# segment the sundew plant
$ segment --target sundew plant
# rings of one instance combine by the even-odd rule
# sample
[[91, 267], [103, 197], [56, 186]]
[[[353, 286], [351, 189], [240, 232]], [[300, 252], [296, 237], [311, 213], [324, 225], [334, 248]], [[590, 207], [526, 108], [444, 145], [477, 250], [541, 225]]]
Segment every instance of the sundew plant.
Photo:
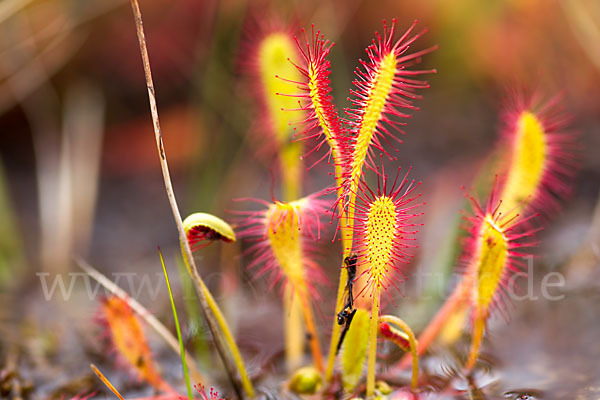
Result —
[[[115, 293], [101, 304], [101, 318], [119, 363], [128, 367], [135, 377], [161, 393], [157, 398], [294, 398], [380, 398], [401, 399], [465, 397], [485, 398], [476, 380], [486, 370], [481, 355], [493, 314], [509, 318], [510, 308], [506, 293], [512, 276], [526, 269], [525, 261], [539, 244], [538, 231], [549, 221], [571, 190], [570, 183], [577, 167], [575, 138], [568, 131], [569, 118], [562, 109], [560, 97], [544, 98], [537, 94], [517, 93], [505, 104], [502, 133], [491, 153], [501, 160], [481, 168], [478, 194], [466, 183], [462, 240], [458, 231], [446, 239], [461, 247], [455, 268], [460, 279], [428, 324], [415, 332], [394, 305], [400, 301], [419, 249], [417, 232], [428, 229], [421, 216], [428, 210], [413, 168], [396, 155], [404, 140], [411, 140], [410, 117], [417, 112], [435, 69], [422, 67], [439, 47], [422, 45], [427, 31], [418, 21], [404, 27], [394, 19], [384, 21], [366, 48], [365, 59], [358, 60], [346, 108], [337, 107], [330, 81], [336, 67], [330, 58], [334, 44], [327, 39], [327, 27], [310, 26], [299, 30], [280, 21], [247, 37], [245, 77], [255, 89], [256, 124], [247, 129], [258, 157], [270, 163], [272, 192], [268, 198], [239, 198], [220, 217], [200, 211], [181, 219], [170, 178], [151, 70], [139, 6], [132, 0], [159, 156], [167, 192], [178, 229], [184, 268], [196, 291], [215, 355], [210, 369], [200, 367], [185, 345], [181, 329], [188, 321], [179, 321], [165, 267], [164, 272], [171, 298], [177, 338], [139, 304], [87, 266], [85, 270]], [[265, 283], [268, 291], [281, 298], [282, 311], [270, 317], [268, 328], [283, 330], [284, 344], [278, 371], [271, 376], [249, 364], [238, 339], [219, 303], [211, 293], [194, 258], [217, 241], [223, 247], [241, 243], [248, 277]], [[187, 393], [179, 393], [178, 384], [164, 377], [142, 331], [141, 318], [156, 331], [180, 357]], [[431, 363], [439, 362], [431, 345], [445, 329], [468, 333], [466, 350], [444, 379], [434, 379]], [[306, 193], [303, 174], [328, 167], [330, 184], [315, 193]], [[117, 397], [122, 395], [95, 365], [92, 369]], [[456, 335], [449, 348], [464, 348]], [[322, 264], [324, 258], [337, 260], [335, 265]], [[338, 280], [327, 286], [327, 276], [336, 276]], [[244, 313], [245, 302], [241, 302], [239, 313]], [[273, 187], [281, 188], [281, 198]]]

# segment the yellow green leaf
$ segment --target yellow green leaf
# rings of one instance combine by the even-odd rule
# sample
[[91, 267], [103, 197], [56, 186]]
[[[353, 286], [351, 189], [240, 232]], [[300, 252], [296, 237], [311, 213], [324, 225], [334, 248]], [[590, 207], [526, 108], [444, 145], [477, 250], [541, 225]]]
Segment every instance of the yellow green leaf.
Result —
[[229, 242], [236, 242], [236, 237], [234, 231], [230, 225], [222, 219], [211, 214], [199, 212], [189, 215], [183, 222], [184, 229], [189, 241], [193, 240], [192, 235], [196, 235], [203, 236], [200, 238], [194, 238], [197, 240], [223, 240]]
[[355, 387], [361, 378], [367, 352], [368, 338], [369, 312], [361, 308], [357, 309], [342, 346], [342, 377], [344, 389], [349, 392]]

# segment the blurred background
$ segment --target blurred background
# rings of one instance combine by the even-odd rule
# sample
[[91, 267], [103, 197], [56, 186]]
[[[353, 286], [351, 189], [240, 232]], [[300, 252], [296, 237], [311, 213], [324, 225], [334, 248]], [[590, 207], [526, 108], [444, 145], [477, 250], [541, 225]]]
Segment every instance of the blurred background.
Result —
[[[560, 268], [577, 289], [590, 284], [589, 273], [597, 274], [599, 217], [593, 217], [600, 186], [600, 3], [594, 0], [467, 0], [391, 1], [336, 0], [332, 1], [156, 0], [141, 3], [165, 146], [182, 215], [203, 211], [228, 218], [226, 210], [241, 209], [231, 199], [250, 196], [270, 200], [272, 156], [260, 150], [268, 144], [256, 124], [260, 117], [252, 67], [252, 45], [262, 27], [278, 21], [295, 33], [313, 23], [335, 44], [331, 52], [333, 94], [340, 109], [349, 105], [347, 98], [354, 71], [383, 20], [397, 18], [400, 32], [417, 19], [430, 31], [415, 45], [420, 49], [436, 44], [440, 49], [424, 57], [423, 68], [437, 68], [418, 110], [409, 122], [397, 159], [403, 167], [413, 166], [412, 177], [422, 181], [423, 197], [428, 204], [420, 238], [423, 250], [414, 264], [427, 268], [434, 258], [446, 225], [453, 225], [462, 202], [461, 185], [470, 186], [478, 168], [495, 147], [500, 126], [500, 114], [510, 91], [523, 88], [549, 98], [559, 93], [572, 121], [571, 126], [582, 146], [572, 197], [544, 231], [540, 253], [546, 269]], [[72, 325], [90, 318], [95, 305], [57, 300], [52, 306], [41, 300], [40, 273], [63, 274], [77, 270], [72, 255], [80, 256], [105, 273], [143, 271], [160, 272], [156, 248], [161, 245], [172, 268], [178, 251], [177, 234], [164, 189], [157, 157], [142, 66], [129, 2], [124, 0], [4, 0], [0, 2], [0, 286], [0, 326], [4, 356], [13, 348], [45, 358], [48, 342], [55, 346], [56, 361], [69, 371], [86, 368], [90, 357], [77, 352], [89, 348], [67, 334], [61, 340], [47, 333], [50, 328], [73, 333], [88, 329]], [[265, 316], [278, 311], [280, 299], [248, 288], [254, 285], [235, 251], [209, 249], [198, 261], [218, 293], [243, 285]], [[303, 195], [333, 184], [327, 163], [321, 163], [306, 174]], [[47, 372], [27, 375], [35, 382], [58, 378], [45, 393], [64, 392], [74, 375]], [[260, 352], [260, 331], [247, 328], [245, 352], [255, 351], [258, 365], [268, 357]], [[338, 247], [327, 243], [323, 265], [338, 265]], [[431, 311], [418, 307], [405, 312], [421, 327]], [[242, 327], [249, 319], [233, 300], [229, 310]], [[159, 313], [169, 307], [165, 297], [150, 310]], [[329, 326], [329, 307], [323, 306], [323, 326]], [[332, 278], [335, 287], [336, 268], [325, 268]], [[223, 272], [218, 265], [229, 265], [232, 270]], [[280, 331], [272, 334], [281, 342]], [[328, 227], [327, 238], [335, 228]]]

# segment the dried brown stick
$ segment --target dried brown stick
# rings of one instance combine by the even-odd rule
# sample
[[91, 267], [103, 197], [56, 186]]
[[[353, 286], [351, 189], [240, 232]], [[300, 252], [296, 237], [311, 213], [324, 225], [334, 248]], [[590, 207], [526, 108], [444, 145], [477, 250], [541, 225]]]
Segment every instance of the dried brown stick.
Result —
[[212, 335], [216, 349], [223, 362], [233, 387], [239, 398], [243, 398], [240, 381], [237, 376], [235, 368], [226, 351], [213, 316], [209, 308], [202, 285], [185, 232], [173, 189], [165, 153], [157, 109], [155, 93], [146, 43], [141, 12], [137, 0], [131, 0], [132, 7], [145, 75], [156, 142], [167, 196], [175, 219], [183, 252], [190, 266], [189, 272], [192, 278], [207, 324]]

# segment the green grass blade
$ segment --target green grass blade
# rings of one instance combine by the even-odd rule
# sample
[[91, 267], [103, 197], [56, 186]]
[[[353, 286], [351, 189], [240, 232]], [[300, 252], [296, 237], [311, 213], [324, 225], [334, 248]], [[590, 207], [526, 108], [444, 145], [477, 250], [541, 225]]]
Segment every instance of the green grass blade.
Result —
[[185, 356], [185, 351], [182, 338], [179, 322], [169, 280], [162, 253], [159, 247], [159, 254], [168, 290], [172, 308], [173, 315], [179, 343], [180, 347], [180, 351], [183, 371], [184, 376], [189, 400], [193, 399], [192, 395], [192, 391]]

